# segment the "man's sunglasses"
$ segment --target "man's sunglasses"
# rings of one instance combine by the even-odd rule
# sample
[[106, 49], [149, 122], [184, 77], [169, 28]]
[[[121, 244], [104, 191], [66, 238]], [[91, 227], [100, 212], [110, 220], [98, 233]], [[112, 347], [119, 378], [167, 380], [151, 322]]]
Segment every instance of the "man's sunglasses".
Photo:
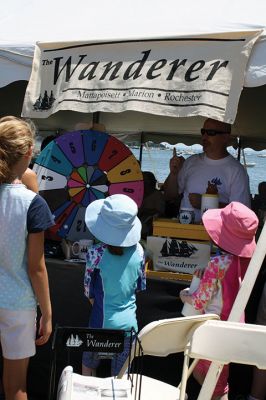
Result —
[[214, 136], [224, 134], [229, 134], [229, 132], [219, 131], [211, 129], [207, 129], [203, 128], [202, 127], [201, 132], [202, 137], [205, 133], [206, 134], [209, 136]]

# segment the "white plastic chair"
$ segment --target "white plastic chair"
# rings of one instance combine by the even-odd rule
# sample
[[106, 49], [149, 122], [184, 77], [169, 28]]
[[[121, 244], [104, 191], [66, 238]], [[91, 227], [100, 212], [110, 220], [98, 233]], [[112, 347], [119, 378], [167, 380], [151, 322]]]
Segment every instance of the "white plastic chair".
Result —
[[[83, 400], [109, 398], [113, 400], [117, 398], [147, 400], [183, 400], [186, 398], [185, 389], [173, 386], [159, 380], [142, 375], [139, 373], [125, 373], [129, 366], [129, 359], [132, 364], [133, 357], [143, 353], [145, 355], [164, 357], [171, 354], [185, 351], [193, 333], [199, 326], [209, 320], [220, 319], [216, 314], [200, 315], [161, 320], [152, 322], [144, 327], [139, 333], [135, 351], [125, 363], [116, 379], [112, 378], [99, 378], [82, 376], [73, 372], [73, 368], [70, 365], [63, 370], [58, 386], [57, 400]], [[192, 365], [187, 375], [189, 375], [193, 367]]]
[[63, 369], [58, 385], [57, 396], [57, 400], [117, 400], [131, 400], [131, 382], [127, 380], [115, 379], [114, 377], [102, 378], [83, 376], [73, 372], [72, 366], [68, 366]]
[[[153, 356], [165, 357], [171, 354], [185, 351], [193, 333], [199, 326], [209, 320], [220, 319], [216, 314], [199, 315], [161, 320], [152, 322], [145, 326], [140, 332], [138, 336], [142, 347], [143, 354]], [[160, 400], [164, 399], [171, 400], [183, 400], [186, 398], [185, 389], [173, 386], [159, 380], [142, 375], [132, 374], [124, 374], [128, 365], [127, 361], [117, 377], [124, 380], [130, 378], [133, 383], [133, 392], [132, 396], [134, 399], [149, 400]], [[187, 375], [191, 373], [193, 366], [187, 371]]]
[[[257, 325], [234, 322], [215, 320], [209, 320], [196, 328], [193, 332], [189, 343], [185, 351], [184, 363], [182, 375], [181, 386], [185, 392], [186, 385], [189, 376], [188, 369], [190, 357], [195, 360], [204, 359], [214, 362], [222, 366], [232, 362], [236, 363], [256, 366], [261, 369], [266, 369], [266, 348], [265, 344], [266, 336], [266, 326]], [[208, 400], [212, 397], [211, 388], [206, 388], [208, 395], [205, 394], [204, 399]]]

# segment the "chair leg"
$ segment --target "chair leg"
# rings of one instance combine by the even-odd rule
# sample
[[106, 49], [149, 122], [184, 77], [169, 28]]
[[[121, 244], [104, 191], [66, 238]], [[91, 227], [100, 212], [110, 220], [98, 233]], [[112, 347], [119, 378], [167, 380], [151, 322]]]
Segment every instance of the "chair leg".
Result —
[[198, 397], [198, 400], [207, 400], [211, 399], [216, 385], [220, 375], [223, 365], [220, 364], [216, 362], [212, 362], [206, 375], [202, 386]]
[[183, 365], [182, 376], [181, 381], [178, 387], [180, 387], [180, 395], [179, 400], [185, 400], [186, 396], [186, 390], [187, 382], [189, 375], [189, 357], [188, 352], [189, 351], [185, 350], [184, 355], [184, 360]]
[[[189, 367], [187, 374], [187, 380], [188, 380], [192, 373], [195, 367], [199, 360], [196, 359], [195, 358]], [[178, 386], [178, 389], [180, 389], [181, 383], [182, 382], [181, 380]]]

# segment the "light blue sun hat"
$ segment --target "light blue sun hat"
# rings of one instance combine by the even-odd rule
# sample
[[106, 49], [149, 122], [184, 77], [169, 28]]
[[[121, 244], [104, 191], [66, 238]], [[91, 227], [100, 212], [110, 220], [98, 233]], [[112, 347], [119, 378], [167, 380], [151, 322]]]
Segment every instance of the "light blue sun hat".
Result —
[[89, 230], [97, 239], [106, 244], [121, 247], [129, 247], [134, 245], [140, 241], [141, 235], [141, 222], [137, 216], [138, 208], [135, 202], [128, 196], [121, 194], [114, 194], [104, 199], [96, 200], [89, 204], [85, 213], [85, 222]]

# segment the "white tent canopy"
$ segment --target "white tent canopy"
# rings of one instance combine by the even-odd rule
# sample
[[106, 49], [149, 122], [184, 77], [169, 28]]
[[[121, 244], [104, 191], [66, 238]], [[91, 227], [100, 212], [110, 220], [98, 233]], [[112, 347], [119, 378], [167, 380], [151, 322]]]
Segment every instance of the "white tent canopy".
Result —
[[[251, 3], [247, 0], [225, 0], [221, 2], [216, 2], [209, 0], [192, 0], [188, 3], [180, 0], [138, 0], [128, 3], [122, 0], [101, 0], [97, 2], [77, 0], [73, 3], [68, 0], [47, 1], [42, 3], [31, 0], [8, 0], [2, 8], [0, 18], [0, 87], [17, 80], [28, 80], [30, 75], [32, 58], [36, 41], [46, 42], [89, 41], [97, 41], [152, 38], [167, 38], [180, 36], [227, 32], [262, 29], [266, 28], [266, 5], [264, 0], [255, 0]], [[245, 81], [245, 86], [250, 87], [266, 84], [266, 36], [264, 35], [254, 49], [247, 70]]]
[[[31, 0], [8, 0], [2, 8], [0, 19], [0, 88], [0, 97], [1, 101], [0, 114], [20, 112], [22, 105], [18, 102], [22, 99], [25, 89], [25, 83], [17, 81], [26, 81], [30, 78], [35, 42], [56, 42], [81, 41], [94, 42], [145, 39], [167, 39], [194, 35], [259, 30], [266, 28], [266, 2], [262, 0], [255, 0], [251, 3], [246, 0], [225, 0], [221, 2], [206, 0], [193, 0], [186, 2], [179, 0], [137, 0], [128, 3], [121, 0], [100, 0], [96, 2], [77, 0], [73, 3], [68, 0], [47, 1], [42, 3]], [[266, 76], [266, 30], [252, 48], [244, 79], [245, 88], [242, 92], [233, 131], [236, 135], [243, 135], [243, 143], [255, 148], [266, 148], [265, 134], [266, 118], [264, 109]], [[179, 118], [156, 116], [139, 112], [128, 112], [115, 114], [101, 113], [100, 120], [106, 125], [108, 132], [155, 132], [186, 136], [183, 142], [195, 141], [193, 136], [198, 134], [202, 121], [201, 117]], [[49, 118], [36, 121], [41, 129], [72, 129], [77, 121], [91, 121], [92, 115], [62, 111]], [[177, 143], [181, 139], [176, 137], [168, 140]]]

